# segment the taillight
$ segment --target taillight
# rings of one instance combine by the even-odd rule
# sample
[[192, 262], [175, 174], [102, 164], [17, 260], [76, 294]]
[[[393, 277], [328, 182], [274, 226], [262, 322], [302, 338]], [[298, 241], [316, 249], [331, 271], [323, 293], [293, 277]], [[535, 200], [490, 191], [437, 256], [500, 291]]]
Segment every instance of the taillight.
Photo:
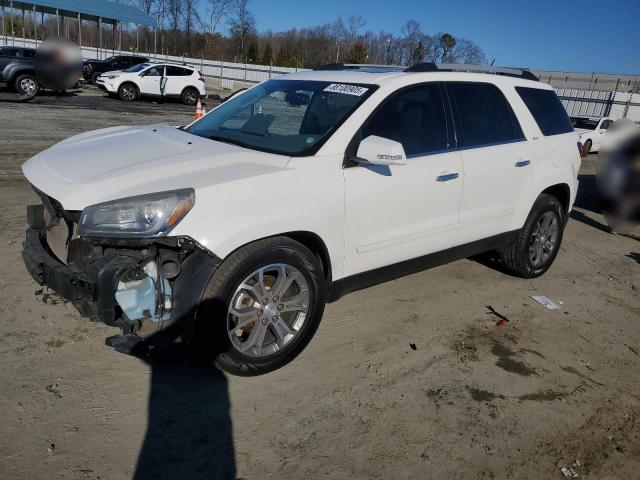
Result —
[[585, 156], [586, 158], [586, 154], [583, 143], [579, 141], [577, 142], [577, 146], [580, 157], [584, 158]]

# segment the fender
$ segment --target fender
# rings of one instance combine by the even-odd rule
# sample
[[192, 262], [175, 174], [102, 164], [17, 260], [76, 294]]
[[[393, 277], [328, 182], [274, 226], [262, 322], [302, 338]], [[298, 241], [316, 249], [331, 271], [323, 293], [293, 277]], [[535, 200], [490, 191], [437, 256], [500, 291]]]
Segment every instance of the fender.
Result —
[[12, 83], [16, 79], [18, 75], [23, 74], [28, 74], [35, 75], [34, 67], [32, 62], [13, 62], [8, 65], [3, 72], [3, 78], [5, 83]]

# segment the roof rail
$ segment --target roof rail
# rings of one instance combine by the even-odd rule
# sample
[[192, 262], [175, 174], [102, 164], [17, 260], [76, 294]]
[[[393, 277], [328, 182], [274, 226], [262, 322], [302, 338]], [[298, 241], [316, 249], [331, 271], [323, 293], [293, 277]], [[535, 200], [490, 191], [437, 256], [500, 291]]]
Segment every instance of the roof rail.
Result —
[[452, 64], [436, 64], [432, 62], [422, 62], [409, 67], [403, 71], [408, 72], [419, 72], [454, 71], [484, 73], [509, 76], [537, 81], [540, 79], [529, 70], [521, 68], [502, 67], [498, 67], [482, 65]]
[[347, 70], [376, 71], [402, 71], [405, 69], [400, 66], [389, 65], [367, 64], [354, 64], [336, 63], [332, 63], [313, 68], [314, 71], [338, 71]]

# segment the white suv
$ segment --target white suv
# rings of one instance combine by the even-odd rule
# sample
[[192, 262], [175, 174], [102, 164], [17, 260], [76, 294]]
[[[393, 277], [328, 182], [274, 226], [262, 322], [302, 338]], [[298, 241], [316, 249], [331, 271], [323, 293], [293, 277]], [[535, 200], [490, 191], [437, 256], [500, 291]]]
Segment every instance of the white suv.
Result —
[[489, 74], [458, 72], [423, 63], [406, 70], [370, 67], [334, 66], [330, 69], [288, 75], [261, 83], [218, 106], [203, 118], [179, 130], [164, 124], [109, 128], [72, 137], [31, 158], [22, 169], [43, 202], [28, 208], [29, 227], [23, 253], [28, 269], [36, 279], [74, 302], [83, 314], [124, 329], [107, 343], [130, 354], [147, 351], [148, 347], [197, 345], [214, 357], [217, 367], [241, 375], [264, 373], [284, 365], [302, 351], [318, 327], [325, 305], [352, 291], [453, 260], [497, 249], [504, 269], [527, 279], [542, 275], [554, 261], [577, 190], [580, 159], [577, 138], [568, 117], [551, 87], [531, 80], [531, 73], [498, 69]]
[[187, 65], [142, 63], [125, 70], [106, 72], [100, 75], [95, 81], [95, 85], [112, 95], [118, 95], [123, 101], [135, 101], [141, 96], [179, 98], [184, 104], [193, 105], [201, 98], [206, 95], [205, 80], [196, 68]]

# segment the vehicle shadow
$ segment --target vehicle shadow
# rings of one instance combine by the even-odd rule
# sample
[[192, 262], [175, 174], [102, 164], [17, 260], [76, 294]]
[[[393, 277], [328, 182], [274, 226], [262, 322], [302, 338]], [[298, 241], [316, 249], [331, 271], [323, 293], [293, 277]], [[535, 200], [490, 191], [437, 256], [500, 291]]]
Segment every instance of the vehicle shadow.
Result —
[[152, 369], [149, 398], [147, 431], [139, 456], [133, 479], [142, 480], [206, 479], [235, 480], [236, 474], [229, 395], [225, 376], [212, 365], [188, 360], [146, 360]]
[[[235, 456], [227, 379], [213, 364], [212, 359], [225, 348], [221, 331], [227, 333], [222, 322], [194, 320], [195, 315], [208, 320], [220, 318], [221, 312], [227, 312], [223, 304], [217, 300], [208, 300], [200, 304], [197, 309], [189, 308], [185, 311], [175, 310], [182, 320], [154, 335], [152, 340], [165, 347], [150, 349], [143, 346], [132, 352], [151, 367], [147, 431], [139, 456], [133, 480], [173, 480], [177, 479], [204, 480], [236, 480]], [[173, 340], [183, 334], [185, 322], [194, 322], [189, 348], [183, 349], [187, 345], [178, 344], [178, 348]]]
[[590, 174], [578, 174], [579, 186], [574, 205], [575, 207], [596, 213], [600, 213], [600, 208], [597, 201], [596, 175]]

